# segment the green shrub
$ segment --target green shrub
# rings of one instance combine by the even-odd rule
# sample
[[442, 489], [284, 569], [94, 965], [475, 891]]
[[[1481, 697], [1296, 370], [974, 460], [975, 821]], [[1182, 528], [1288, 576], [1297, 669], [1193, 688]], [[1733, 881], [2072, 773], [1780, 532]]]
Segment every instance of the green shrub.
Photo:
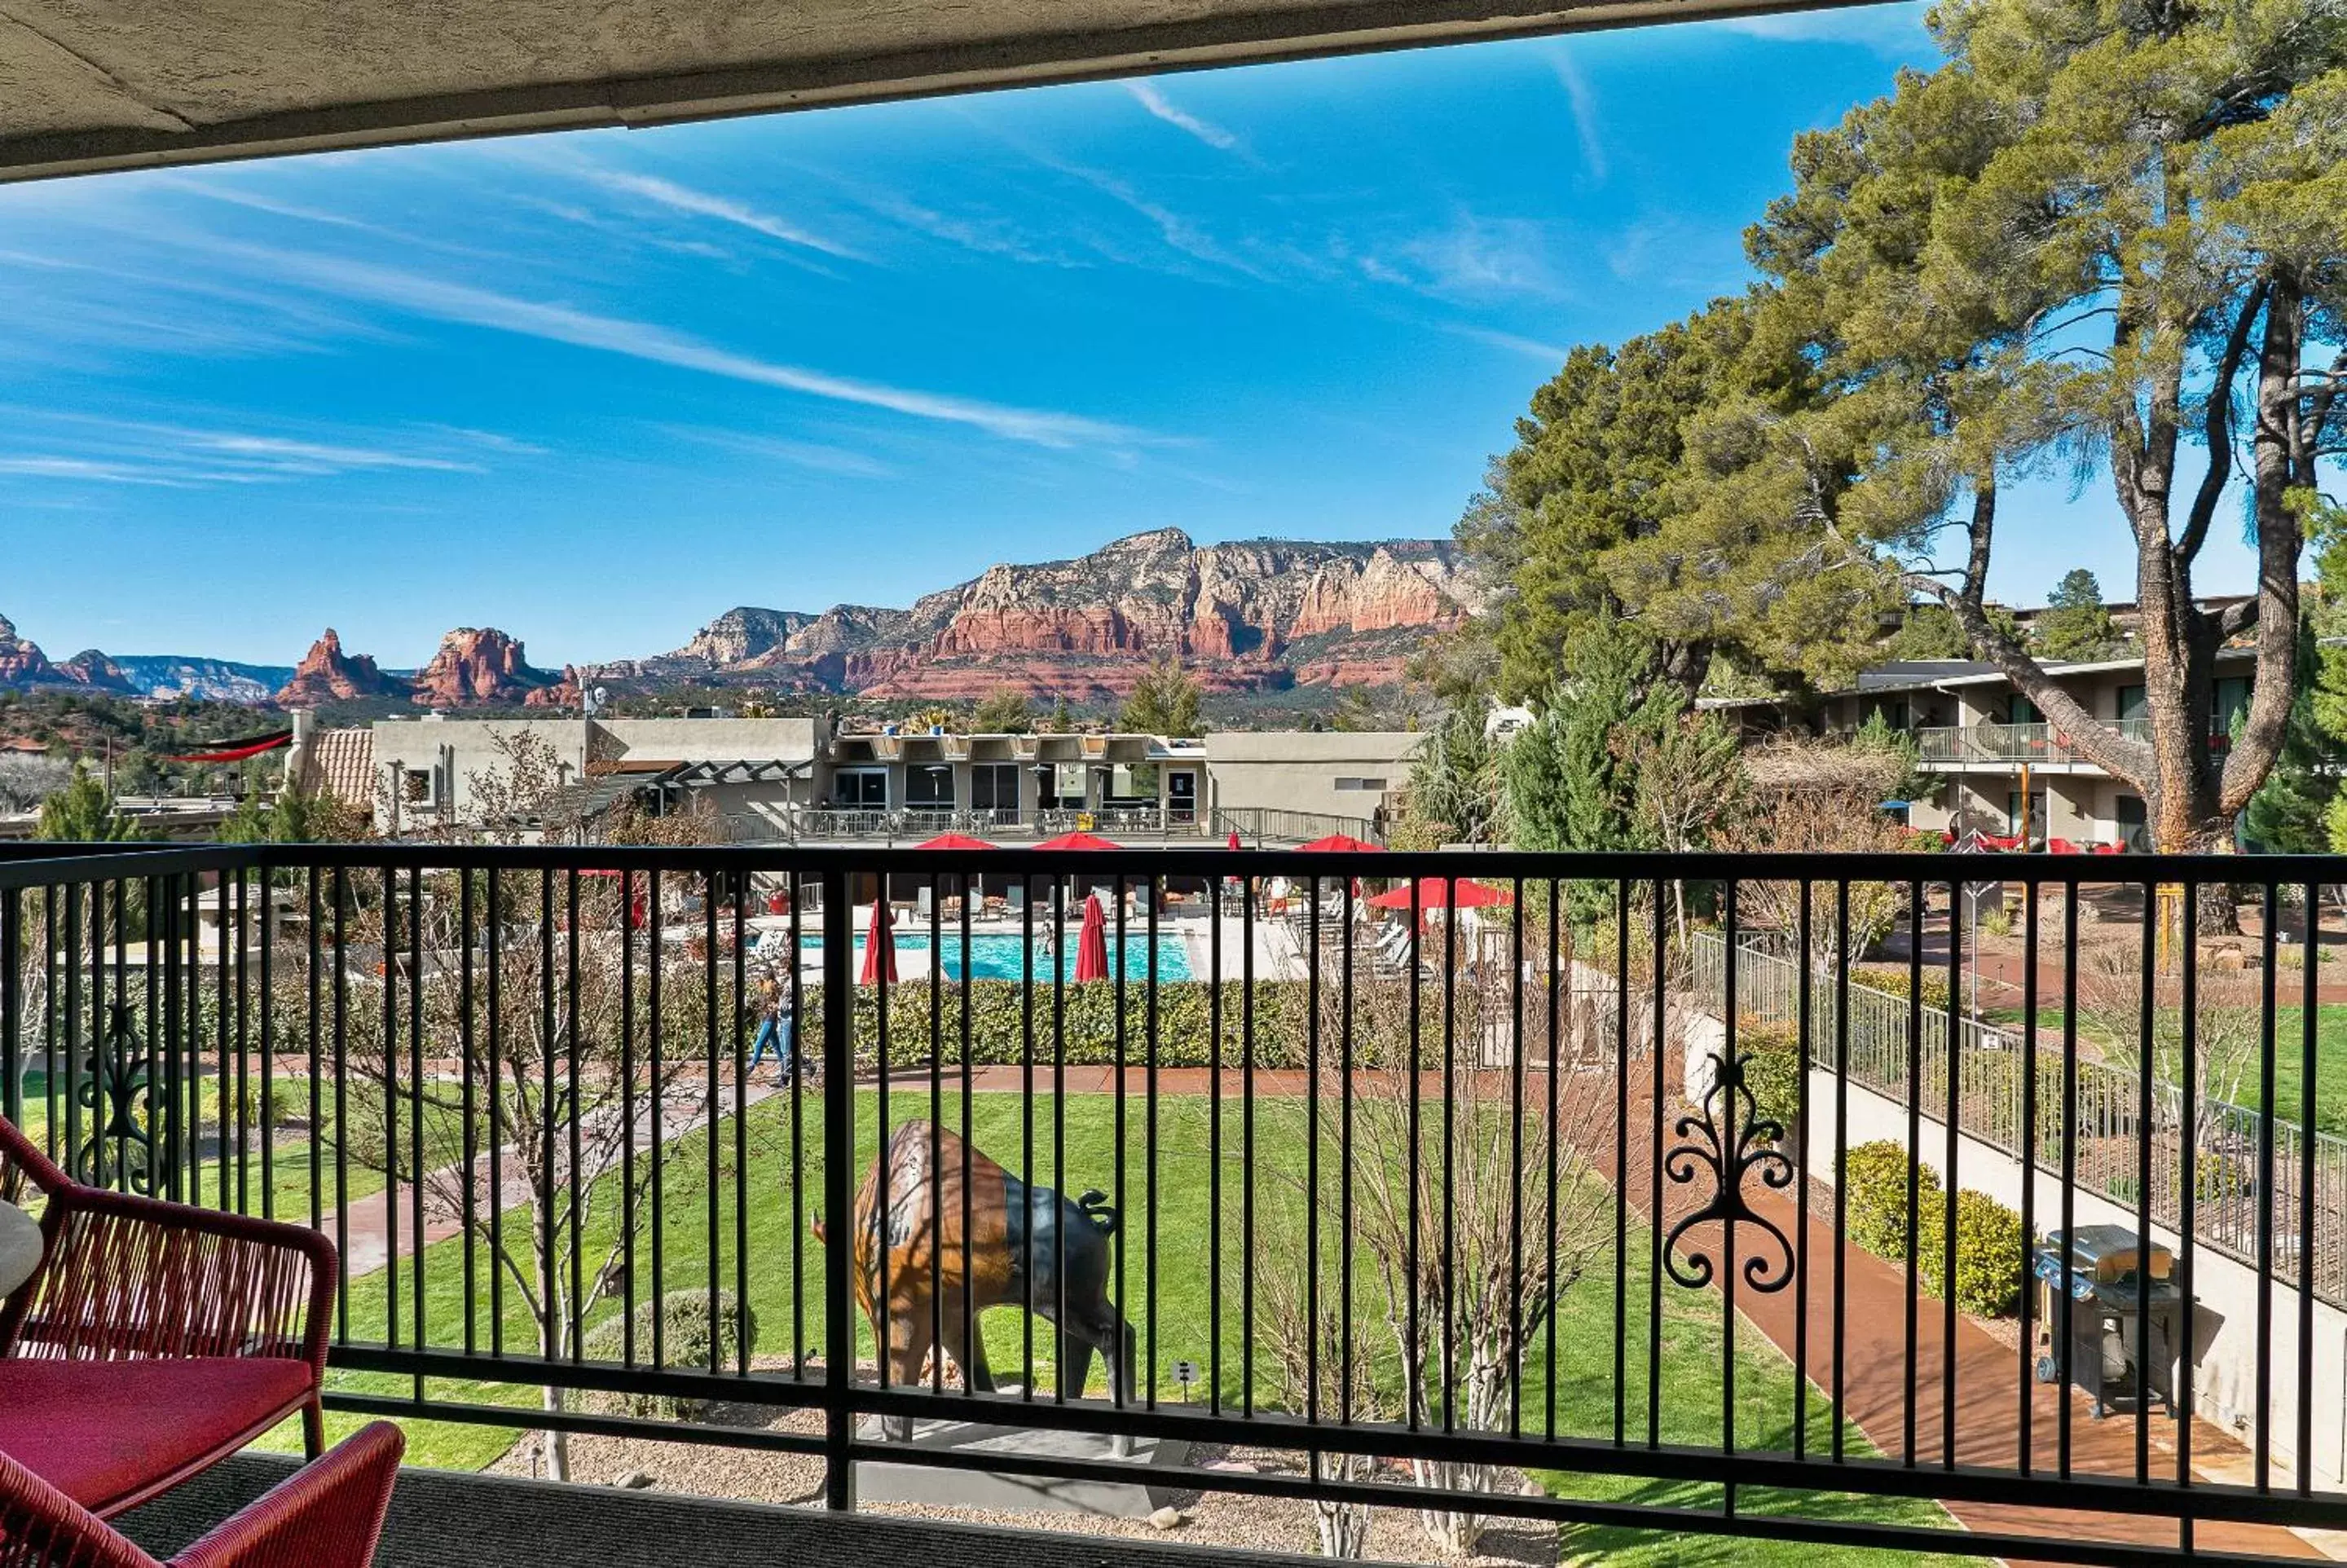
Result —
[[1753, 1097], [1756, 1115], [1780, 1127], [1788, 1140], [1794, 1135], [1799, 1111], [1802, 1062], [1797, 1032], [1793, 1024], [1749, 1020], [1738, 1023], [1737, 1041], [1738, 1050], [1746, 1055], [1745, 1081]]
[[[1980, 1317], [2005, 1317], [2017, 1310], [2025, 1283], [2023, 1222], [2018, 1213], [1985, 1194], [1961, 1188], [1956, 1194], [1955, 1304], [1963, 1311]], [[1945, 1300], [1945, 1205], [1934, 1203], [1922, 1217], [1918, 1266], [1924, 1288]]]
[[281, 1081], [271, 1081], [264, 1098], [261, 1084], [255, 1078], [245, 1085], [241, 1097], [243, 1118], [253, 1128], [278, 1127], [297, 1117], [306, 1116], [308, 1106], [305, 1089], [297, 1094], [294, 1087]]
[[[1910, 995], [1910, 970], [1905, 964], [1870, 964], [1853, 967], [1851, 973], [1851, 984], [1902, 999]], [[1949, 1008], [1950, 993], [1944, 963], [1936, 968], [1927, 964], [1922, 973], [1922, 999], [1926, 1008], [1945, 1010]]]
[[[712, 1359], [712, 1298], [706, 1291], [681, 1289], [639, 1304], [634, 1312], [636, 1357], [640, 1365], [651, 1362], [654, 1314], [661, 1317], [661, 1354], [667, 1366], [680, 1369], [708, 1369]], [[723, 1289], [715, 1296], [716, 1364], [721, 1369], [733, 1368], [741, 1355], [755, 1350], [756, 1315]], [[702, 1413], [702, 1401], [665, 1395], [601, 1391], [588, 1395], [589, 1409], [653, 1419], [693, 1419]], [[586, 1358], [600, 1361], [620, 1362], [626, 1352], [626, 1317], [614, 1315], [589, 1332], [582, 1344]]]
[[[1904, 1263], [1907, 1224], [1907, 1184], [1910, 1163], [1904, 1146], [1886, 1139], [1858, 1145], [1846, 1152], [1846, 1205], [1850, 1240], [1870, 1253], [1889, 1260]], [[1940, 1191], [1937, 1175], [1927, 1166], [1917, 1171], [1922, 1204], [1928, 1210]]]
[[[2004, 1317], [2016, 1310], [2025, 1281], [2022, 1224], [2018, 1213], [1988, 1195], [1967, 1188], [1955, 1194], [1956, 1245], [1954, 1297], [1959, 1309], [1978, 1317]], [[1850, 1240], [1875, 1255], [1903, 1266], [1906, 1255], [1908, 1156], [1904, 1145], [1887, 1140], [1860, 1144], [1847, 1152], [1847, 1211]], [[1919, 1210], [1916, 1219], [1917, 1270], [1923, 1290], [1946, 1297], [1945, 1194], [1939, 1174], [1928, 1165], [1915, 1166]]]

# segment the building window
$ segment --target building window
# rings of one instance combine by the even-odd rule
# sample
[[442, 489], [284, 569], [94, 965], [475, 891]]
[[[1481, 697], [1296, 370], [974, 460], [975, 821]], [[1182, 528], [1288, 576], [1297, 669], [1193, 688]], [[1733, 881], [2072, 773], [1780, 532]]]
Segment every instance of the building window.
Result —
[[917, 764], [907, 768], [906, 803], [908, 807], [921, 809], [951, 809], [954, 804], [954, 786], [952, 768], [946, 764]]
[[433, 774], [429, 769], [405, 769], [402, 779], [402, 793], [404, 803], [413, 805], [423, 805], [431, 804], [433, 797]]
[[887, 803], [887, 774], [885, 769], [842, 770], [834, 775], [833, 793], [835, 802], [839, 807], [854, 809], [886, 809]]
[[2119, 686], [2116, 690], [2116, 717], [2123, 721], [2147, 718], [2148, 714], [2146, 687], [2139, 684]]
[[1388, 786], [1387, 778], [1378, 776], [1337, 776], [1333, 782], [1333, 787], [1338, 792], [1384, 792]]
[[1114, 804], [1136, 804], [1154, 805], [1158, 793], [1158, 770], [1154, 764], [1119, 764], [1112, 766], [1106, 799]]
[[1018, 770], [1015, 764], [979, 764], [970, 769], [972, 810], [1016, 814], [1019, 808]]

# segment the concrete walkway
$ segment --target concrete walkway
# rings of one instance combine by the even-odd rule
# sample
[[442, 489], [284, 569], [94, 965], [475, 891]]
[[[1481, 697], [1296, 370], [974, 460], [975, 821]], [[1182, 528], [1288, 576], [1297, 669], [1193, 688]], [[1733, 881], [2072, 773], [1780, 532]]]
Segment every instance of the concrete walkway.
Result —
[[[415, 1184], [402, 1182], [351, 1203], [343, 1225], [331, 1210], [323, 1216], [322, 1232], [336, 1242], [345, 1278], [355, 1280], [382, 1268], [394, 1255], [393, 1234], [396, 1229], [396, 1256], [409, 1258], [416, 1250]], [[709, 1118], [700, 1100], [700, 1079], [673, 1074], [677, 1094], [692, 1096], [688, 1103], [666, 1099], [661, 1108], [660, 1143], [664, 1146], [706, 1127]], [[425, 1182], [423, 1245], [426, 1246], [461, 1234], [462, 1214], [445, 1212], [441, 1199], [455, 1187], [451, 1166], [435, 1173]], [[503, 1157], [497, 1191], [498, 1207], [507, 1214], [525, 1210], [532, 1196], [528, 1177], [517, 1173], [517, 1161]], [[486, 1152], [476, 1157], [473, 1183], [477, 1211], [486, 1216], [490, 1205], [490, 1162]], [[639, 1111], [630, 1137], [641, 1159], [654, 1143], [651, 1107]], [[752, 1082], [746, 1101], [752, 1106], [784, 1091], [784, 1084], [764, 1076]], [[736, 1103], [733, 1088], [720, 1084], [716, 1115], [731, 1115]], [[618, 1170], [620, 1157], [615, 1142], [610, 1155], [610, 1170]]]

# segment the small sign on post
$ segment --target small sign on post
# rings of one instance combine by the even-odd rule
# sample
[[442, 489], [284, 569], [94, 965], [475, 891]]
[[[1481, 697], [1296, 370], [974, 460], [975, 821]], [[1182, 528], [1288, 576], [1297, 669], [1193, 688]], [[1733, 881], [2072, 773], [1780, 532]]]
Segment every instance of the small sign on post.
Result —
[[1184, 1402], [1185, 1406], [1190, 1402], [1190, 1390], [1200, 1379], [1200, 1368], [1194, 1360], [1180, 1359], [1174, 1362], [1171, 1369], [1173, 1380], [1183, 1391]]

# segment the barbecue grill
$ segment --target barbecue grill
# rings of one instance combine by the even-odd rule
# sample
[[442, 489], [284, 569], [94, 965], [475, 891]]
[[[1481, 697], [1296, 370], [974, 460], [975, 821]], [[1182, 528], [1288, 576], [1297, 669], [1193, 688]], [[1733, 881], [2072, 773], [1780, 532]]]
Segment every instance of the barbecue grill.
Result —
[[[2175, 1415], [2172, 1393], [2178, 1315], [2185, 1304], [2173, 1280], [2174, 1254], [2157, 1243], [2145, 1247], [2133, 1229], [2107, 1225], [2050, 1232], [2032, 1260], [2039, 1294], [2037, 1379], [2058, 1384], [2065, 1377], [2087, 1395], [2096, 1419], [2120, 1405], [2144, 1409], [2155, 1399], [2165, 1412]], [[2067, 1355], [2060, 1348], [2065, 1296], [2072, 1304]]]

